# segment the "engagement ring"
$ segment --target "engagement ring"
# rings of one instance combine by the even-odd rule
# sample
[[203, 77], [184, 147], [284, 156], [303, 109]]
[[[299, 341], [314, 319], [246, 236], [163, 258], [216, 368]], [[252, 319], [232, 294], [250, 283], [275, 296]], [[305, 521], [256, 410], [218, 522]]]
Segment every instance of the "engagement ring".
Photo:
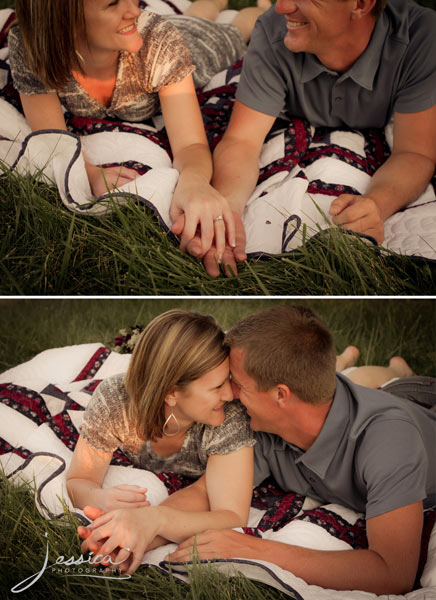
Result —
[[131, 552], [131, 549], [128, 547], [124, 547], [121, 549], [128, 551], [126, 552]]
[[224, 220], [223, 219], [222, 215], [218, 215], [218, 216], [214, 218], [215, 223], [216, 222], [220, 220]]

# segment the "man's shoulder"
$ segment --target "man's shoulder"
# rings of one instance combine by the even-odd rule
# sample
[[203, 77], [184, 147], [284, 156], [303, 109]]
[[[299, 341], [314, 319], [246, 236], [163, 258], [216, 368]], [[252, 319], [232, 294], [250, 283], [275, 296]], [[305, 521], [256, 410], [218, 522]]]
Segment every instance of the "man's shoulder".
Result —
[[430, 35], [434, 36], [436, 24], [436, 11], [430, 8], [420, 5], [413, 0], [389, 0], [385, 11], [391, 26], [391, 37], [394, 37], [400, 41], [409, 41], [410, 37], [416, 35], [423, 37]]

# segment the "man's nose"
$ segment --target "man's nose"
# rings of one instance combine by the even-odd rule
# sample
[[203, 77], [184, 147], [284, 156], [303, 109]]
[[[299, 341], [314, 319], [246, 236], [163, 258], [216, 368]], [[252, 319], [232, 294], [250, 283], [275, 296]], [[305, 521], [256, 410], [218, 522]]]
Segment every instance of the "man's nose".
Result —
[[233, 382], [231, 382], [231, 386], [232, 394], [233, 398], [239, 398], [239, 387]]
[[275, 9], [278, 14], [282, 14], [283, 15], [289, 13], [294, 13], [297, 8], [295, 0], [277, 0], [276, 2]]

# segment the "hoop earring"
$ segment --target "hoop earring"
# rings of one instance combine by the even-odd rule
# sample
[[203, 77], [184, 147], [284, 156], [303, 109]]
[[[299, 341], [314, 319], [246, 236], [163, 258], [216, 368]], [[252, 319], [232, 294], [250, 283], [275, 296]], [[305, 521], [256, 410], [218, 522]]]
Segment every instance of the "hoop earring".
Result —
[[[176, 435], [180, 432], [180, 425], [175, 416], [173, 412], [172, 408], [169, 410], [171, 410], [170, 414], [166, 420], [163, 426], [162, 431], [164, 435], [168, 437], [172, 437]], [[173, 419], [177, 427], [177, 431], [173, 433], [168, 433], [164, 430], [168, 425], [171, 419]]]
[[75, 50], [75, 53], [79, 60], [79, 62], [83, 63], [84, 65], [85, 61], [83, 57], [79, 52], [78, 50]]

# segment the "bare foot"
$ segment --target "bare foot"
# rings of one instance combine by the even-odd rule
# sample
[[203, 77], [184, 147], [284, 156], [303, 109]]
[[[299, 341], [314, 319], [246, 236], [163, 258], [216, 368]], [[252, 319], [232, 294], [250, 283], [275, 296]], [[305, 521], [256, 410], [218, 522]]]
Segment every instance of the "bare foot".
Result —
[[202, 18], [210, 20], [215, 21], [221, 11], [225, 10], [227, 8], [228, 0], [194, 0], [184, 12], [184, 15]]
[[391, 359], [389, 363], [389, 367], [393, 370], [397, 377], [406, 377], [414, 375], [414, 373], [407, 363], [401, 356], [396, 356]]
[[355, 366], [360, 355], [360, 352], [357, 347], [353, 346], [348, 346], [343, 352], [343, 353], [337, 356], [336, 363], [336, 370], [341, 371], [350, 367]]

